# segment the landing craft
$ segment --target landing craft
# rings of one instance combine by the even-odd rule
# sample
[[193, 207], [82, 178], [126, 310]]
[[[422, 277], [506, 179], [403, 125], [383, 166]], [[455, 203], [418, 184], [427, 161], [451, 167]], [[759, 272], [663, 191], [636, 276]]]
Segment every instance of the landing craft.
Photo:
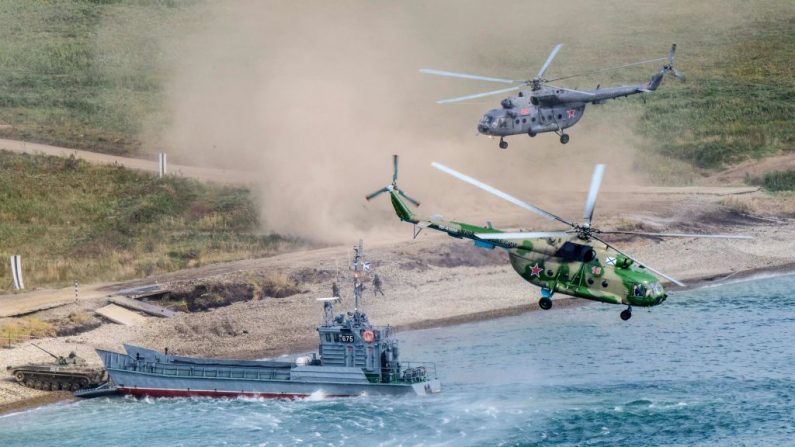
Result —
[[441, 392], [441, 384], [436, 375], [435, 363], [402, 362], [394, 326], [374, 326], [362, 309], [363, 282], [370, 278], [371, 267], [364, 257], [363, 243], [358, 241], [350, 267], [352, 272], [354, 303], [353, 311], [334, 315], [333, 303], [341, 300], [336, 282], [332, 288], [332, 297], [317, 299], [323, 303], [324, 321], [317, 329], [319, 339], [318, 352], [289, 361], [261, 361], [202, 358], [178, 356], [132, 345], [125, 345], [126, 354], [97, 349], [113, 384], [113, 388], [99, 388], [80, 393], [78, 397], [96, 397], [115, 392], [137, 396], [174, 397], [179, 396], [280, 398], [347, 397], [367, 395], [426, 395]]
[[749, 239], [747, 235], [661, 233], [630, 231], [604, 231], [591, 226], [595, 205], [605, 166], [600, 164], [595, 167], [585, 205], [582, 223], [576, 224], [518, 199], [504, 192], [438, 163], [431, 164], [437, 169], [536, 214], [569, 227], [565, 230], [522, 232], [510, 232], [493, 228], [489, 225], [485, 227], [434, 217], [429, 218], [416, 215], [403, 198], [418, 207], [418, 203], [397, 187], [398, 155], [393, 155], [394, 172], [391, 184], [366, 196], [367, 201], [385, 192], [389, 193], [392, 205], [399, 219], [415, 225], [414, 237], [425, 228], [443, 232], [453, 237], [471, 239], [478, 247], [492, 249], [499, 246], [508, 252], [511, 265], [522, 278], [541, 288], [540, 308], [547, 310], [552, 307], [551, 297], [556, 293], [602, 302], [628, 306], [620, 315], [624, 321], [631, 317], [632, 306], [649, 307], [661, 304], [668, 296], [656, 275], [684, 287], [682, 282], [651, 267], [602, 239], [606, 235], [616, 234], [658, 238], [669, 237]]
[[[554, 132], [559, 135], [561, 144], [566, 144], [569, 140], [569, 135], [563, 131], [576, 124], [581, 118], [588, 103], [602, 104], [611, 99], [655, 91], [667, 73], [680, 80], [685, 80], [685, 76], [673, 66], [676, 44], [672, 45], [668, 57], [637, 62], [571, 75], [548, 79], [542, 77], [564, 44], [558, 44], [552, 51], [536, 76], [530, 80], [516, 80], [437, 70], [424, 68], [419, 72], [432, 75], [468, 79], [507, 84], [520, 84], [508, 88], [437, 101], [441, 104], [454, 103], [519, 90], [518, 95], [506, 98], [501, 101], [501, 108], [489, 110], [482, 118], [477, 126], [477, 133], [493, 137], [500, 137], [499, 147], [505, 149], [509, 146], [503, 137], [527, 133], [531, 138], [542, 132]], [[667, 60], [667, 62], [647, 83], [628, 86], [617, 86], [584, 91], [549, 85], [547, 83], [644, 64]]]

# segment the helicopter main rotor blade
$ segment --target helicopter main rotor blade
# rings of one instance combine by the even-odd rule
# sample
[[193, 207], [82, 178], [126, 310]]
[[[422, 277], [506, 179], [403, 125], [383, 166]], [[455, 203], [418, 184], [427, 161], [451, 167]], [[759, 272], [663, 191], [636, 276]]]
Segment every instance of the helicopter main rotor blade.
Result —
[[561, 80], [569, 79], [582, 76], [610, 71], [633, 66], [646, 64], [654, 62], [658, 62], [668, 60], [665, 58], [657, 58], [655, 59], [647, 60], [628, 64], [600, 69], [568, 75], [548, 80], [545, 82], [553, 82]]
[[591, 237], [596, 240], [604, 244], [608, 247], [612, 249], [626, 257], [634, 261], [637, 265], [642, 266], [647, 269], [664, 278], [684, 288], [685, 284], [672, 277], [653, 268], [634, 257], [622, 251], [601, 239], [597, 237], [592, 235]]
[[564, 231], [553, 231], [549, 232], [525, 232], [503, 233], [477, 233], [474, 235], [481, 239], [490, 240], [521, 239], [553, 238], [569, 237], [571, 233]]
[[599, 231], [599, 234], [620, 234], [633, 235], [645, 237], [672, 237], [695, 238], [710, 238], [733, 239], [753, 239], [753, 236], [738, 234], [740, 235], [726, 234], [698, 234], [676, 233], [662, 233], [648, 232], [626, 231], [617, 231]]
[[592, 177], [591, 183], [584, 210], [583, 216], [585, 224], [590, 226], [592, 219], [596, 200], [603, 177], [605, 166], [604, 164], [596, 164]]
[[548, 68], [552, 61], [563, 46], [561, 42], [560, 44], [556, 45], [551, 52], [543, 65], [535, 78], [540, 79]]
[[556, 220], [569, 226], [575, 227], [575, 225], [557, 216], [520, 200], [508, 194], [466, 175], [434, 161], [431, 166], [437, 169], [470, 184], [479, 188], [518, 206], [541, 216], [549, 220]]
[[523, 81], [515, 80], [483, 76], [463, 73], [453, 72], [431, 69], [424, 68], [419, 70], [421, 73], [434, 75], [439, 76], [461, 78], [466, 79], [479, 80], [491, 82], [514, 84], [513, 83], [525, 82]]
[[441, 100], [437, 101], [438, 104], [444, 104], [457, 102], [488, 96], [504, 93], [521, 89], [522, 85], [509, 88], [503, 89], [481, 93], [464, 96], [453, 98]]

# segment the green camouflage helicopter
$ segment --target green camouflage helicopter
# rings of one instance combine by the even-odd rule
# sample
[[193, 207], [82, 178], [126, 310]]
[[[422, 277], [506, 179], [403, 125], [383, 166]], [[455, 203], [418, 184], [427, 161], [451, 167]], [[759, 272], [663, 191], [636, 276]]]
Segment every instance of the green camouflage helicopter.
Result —
[[629, 231], [602, 231], [591, 226], [594, 208], [604, 171], [604, 165], [598, 164], [594, 170], [581, 224], [572, 223], [439, 163], [432, 163], [433, 167], [547, 219], [567, 225], [570, 229], [562, 231], [508, 232], [487, 226], [479, 226], [433, 217], [429, 218], [416, 215], [403, 199], [419, 207], [419, 203], [397, 187], [398, 155], [393, 155], [393, 183], [366, 196], [368, 200], [388, 191], [394, 211], [400, 219], [415, 225], [414, 237], [424, 228], [438, 230], [456, 238], [472, 239], [477, 247], [492, 249], [498, 247], [508, 250], [511, 266], [524, 279], [541, 288], [540, 308], [547, 310], [552, 307], [551, 297], [556, 293], [602, 302], [628, 306], [620, 314], [622, 321], [630, 319], [632, 306], [648, 307], [660, 304], [668, 297], [656, 274], [680, 286], [684, 284], [670, 276], [652, 268], [602, 239], [602, 235], [617, 234], [659, 238], [674, 237], [750, 239], [747, 235], [661, 233]]

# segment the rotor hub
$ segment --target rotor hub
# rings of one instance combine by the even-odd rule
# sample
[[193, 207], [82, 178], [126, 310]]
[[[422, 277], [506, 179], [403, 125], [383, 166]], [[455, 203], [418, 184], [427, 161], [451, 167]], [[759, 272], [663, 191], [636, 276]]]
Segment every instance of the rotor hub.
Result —
[[576, 225], [575, 230], [579, 239], [586, 241], [590, 240], [591, 236], [591, 228], [587, 226], [581, 225]]

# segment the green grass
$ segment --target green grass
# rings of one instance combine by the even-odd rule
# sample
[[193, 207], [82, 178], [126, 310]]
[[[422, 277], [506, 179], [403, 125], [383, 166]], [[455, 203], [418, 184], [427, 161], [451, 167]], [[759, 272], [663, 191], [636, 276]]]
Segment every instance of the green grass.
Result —
[[194, 1], [143, 0], [123, 1], [52, 0], [48, 1], [6, 0], [0, 2], [0, 79], [0, 136], [123, 155], [134, 154], [141, 151], [140, 134], [163, 126], [163, 87], [166, 74], [164, 61], [170, 56], [159, 43], [179, 34], [181, 14]]
[[785, 16], [757, 23], [729, 33], [731, 41], [724, 42], [724, 50], [714, 55], [704, 54], [699, 65], [687, 68], [681, 67], [688, 75], [687, 83], [668, 82], [654, 94], [648, 96], [639, 124], [640, 131], [648, 137], [650, 148], [662, 155], [685, 161], [699, 168], [715, 169], [751, 158], [759, 159], [765, 156], [795, 149], [795, 65], [795, 16]]
[[772, 192], [789, 191], [795, 191], [795, 170], [787, 170], [785, 171], [773, 171], [765, 173], [762, 177], [753, 177], [747, 176], [746, 183], [763, 187], [767, 190]]
[[[82, 282], [125, 279], [228, 260], [271, 255], [295, 246], [299, 242], [259, 233], [258, 212], [249, 191], [241, 188], [208, 185], [185, 178], [171, 177], [160, 179], [152, 175], [120, 167], [92, 165], [74, 158], [23, 155], [0, 151], [0, 190], [5, 194], [0, 206], [0, 256], [4, 259], [13, 254], [22, 255], [25, 283], [28, 288], [71, 284], [75, 280]], [[0, 263], [0, 276], [9, 280], [0, 283], [0, 290], [11, 288], [8, 261]]]

